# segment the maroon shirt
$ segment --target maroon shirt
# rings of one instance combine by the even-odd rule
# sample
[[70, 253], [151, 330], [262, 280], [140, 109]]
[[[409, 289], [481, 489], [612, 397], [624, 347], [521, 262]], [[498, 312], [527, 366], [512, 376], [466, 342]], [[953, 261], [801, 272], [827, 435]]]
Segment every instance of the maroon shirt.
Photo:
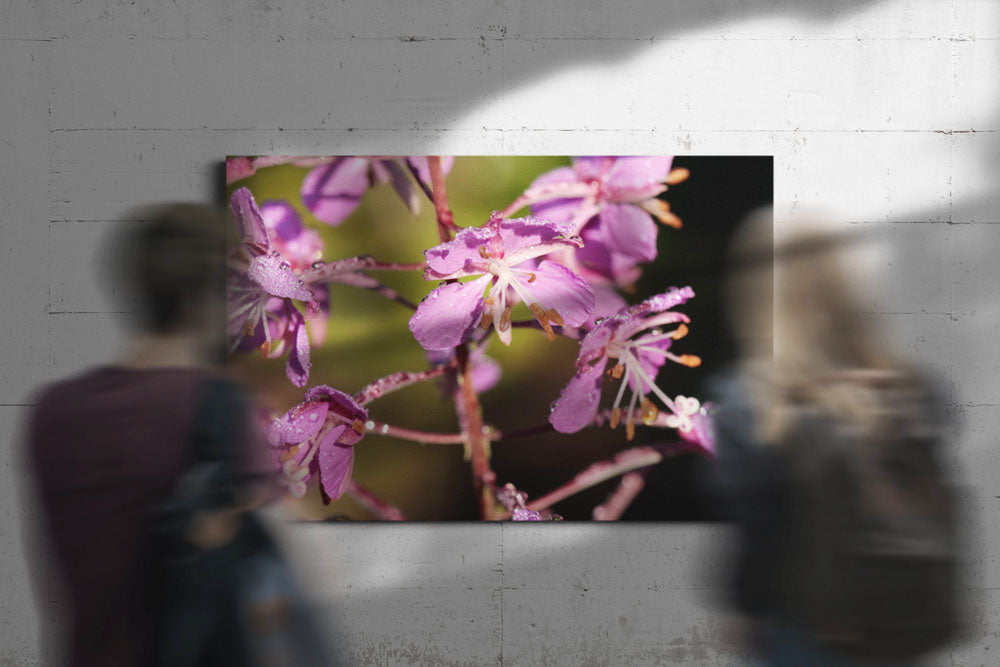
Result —
[[148, 514], [170, 491], [191, 457], [190, 430], [205, 371], [191, 368], [133, 369], [106, 366], [46, 388], [33, 415], [27, 455], [36, 475], [47, 535], [68, 599], [69, 636], [68, 657], [72, 665], [148, 665], [154, 611], [147, 581], [151, 565]]

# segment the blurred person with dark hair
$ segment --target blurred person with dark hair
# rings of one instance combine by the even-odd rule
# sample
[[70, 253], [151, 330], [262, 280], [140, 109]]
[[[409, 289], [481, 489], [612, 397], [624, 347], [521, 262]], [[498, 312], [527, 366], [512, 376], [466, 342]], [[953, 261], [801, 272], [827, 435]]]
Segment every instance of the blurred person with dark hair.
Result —
[[[26, 454], [34, 475], [44, 519], [43, 534], [68, 601], [65, 656], [70, 665], [251, 665], [245, 626], [274, 626], [274, 617], [287, 612], [288, 601], [272, 594], [248, 612], [239, 603], [256, 595], [246, 585], [247, 568], [265, 572], [257, 588], [278, 586], [259, 556], [277, 553], [261, 524], [245, 511], [271, 492], [265, 473], [270, 467], [243, 393], [216, 368], [224, 350], [225, 215], [213, 207], [179, 203], [143, 211], [110, 249], [108, 278], [137, 305], [139, 323], [119, 361], [49, 386], [37, 397]], [[234, 565], [249, 563], [241, 572]]]
[[730, 261], [729, 310], [742, 355], [736, 371], [717, 379], [715, 421], [722, 493], [739, 534], [731, 585], [735, 605], [745, 616], [751, 642], [767, 664], [805, 666], [869, 664], [907, 665], [953, 638], [958, 626], [955, 495], [939, 458], [948, 421], [943, 398], [925, 375], [908, 367], [879, 341], [854, 298], [842, 262], [843, 240], [806, 220], [775, 241], [770, 210], [751, 218], [738, 235]]

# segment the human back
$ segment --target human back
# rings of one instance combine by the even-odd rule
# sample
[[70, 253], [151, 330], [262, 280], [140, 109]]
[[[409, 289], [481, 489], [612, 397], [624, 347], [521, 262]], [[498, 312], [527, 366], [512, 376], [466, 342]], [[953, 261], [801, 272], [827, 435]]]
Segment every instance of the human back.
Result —
[[168, 495], [191, 458], [190, 431], [201, 385], [208, 376], [221, 330], [212, 313], [222, 305], [225, 215], [211, 207], [181, 203], [138, 212], [132, 225], [106, 248], [102, 264], [110, 290], [134, 308], [136, 324], [127, 332], [127, 343], [112, 362], [50, 385], [37, 395], [25, 449], [41, 511], [42, 540], [51, 548], [51, 559], [38, 559], [35, 563], [51, 562], [56, 570], [45, 574], [61, 584], [67, 625], [62, 650], [67, 663], [77, 665], [149, 665], [155, 610], [149, 579], [153, 560], [149, 521], [152, 509]]
[[943, 397], [928, 374], [915, 370], [884, 343], [856, 297], [843, 251], [856, 239], [800, 219], [775, 240], [770, 220], [760, 217], [743, 228], [732, 258], [737, 270], [729, 282], [730, 312], [741, 350], [740, 362], [722, 387], [716, 425], [720, 469], [740, 535], [734, 588], [738, 603], [757, 627], [758, 647], [769, 664], [852, 664], [856, 661], [890, 664], [912, 660], [951, 638], [957, 626], [957, 554], [955, 493], [941, 461], [949, 430]]

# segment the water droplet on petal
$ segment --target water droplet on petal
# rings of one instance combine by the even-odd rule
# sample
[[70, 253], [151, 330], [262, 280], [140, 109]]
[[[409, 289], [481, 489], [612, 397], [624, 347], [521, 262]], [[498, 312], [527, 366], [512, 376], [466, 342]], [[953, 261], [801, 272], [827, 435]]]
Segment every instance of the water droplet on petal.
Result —
[[315, 421], [318, 419], [318, 415], [315, 411], [309, 415], [309, 420], [311, 421]]
[[383, 434], [387, 433], [389, 429], [388, 425], [384, 424], [383, 424], [380, 430], [381, 433]]
[[375, 429], [375, 422], [370, 420], [365, 423], [365, 428], [370, 431]]
[[312, 264], [312, 269], [320, 269], [324, 267], [325, 263], [321, 261], [317, 261]]
[[655, 328], [650, 331], [650, 335], [657, 336], [662, 334], [662, 330], [659, 328]]

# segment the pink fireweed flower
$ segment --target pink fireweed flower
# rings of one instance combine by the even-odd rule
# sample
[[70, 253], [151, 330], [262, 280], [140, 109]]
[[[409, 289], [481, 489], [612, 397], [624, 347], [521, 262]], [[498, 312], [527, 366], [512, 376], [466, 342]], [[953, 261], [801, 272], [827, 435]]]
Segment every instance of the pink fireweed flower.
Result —
[[267, 431], [268, 442], [275, 450], [282, 481], [296, 498], [305, 495], [307, 482], [318, 473], [324, 493], [333, 501], [342, 496], [350, 482], [354, 459], [354, 447], [364, 436], [368, 412], [349, 395], [325, 385], [319, 385], [306, 392], [303, 402], [295, 406], [284, 415], [272, 421]]
[[305, 386], [309, 371], [309, 344], [304, 317], [293, 304], [293, 300], [305, 302], [309, 316], [317, 314], [321, 304], [293, 268], [291, 262], [276, 248], [288, 246], [277, 242], [273, 245], [261, 212], [248, 188], [239, 188], [232, 196], [231, 207], [240, 230], [241, 242], [229, 258], [227, 296], [227, 334], [231, 337], [230, 350], [236, 350], [246, 338], [261, 332], [263, 339], [260, 349], [267, 356], [276, 356], [290, 350], [285, 373], [296, 386]]
[[562, 167], [543, 174], [536, 179], [521, 198], [509, 208], [530, 203], [533, 214], [551, 220], [569, 223], [587, 244], [575, 253], [561, 253], [560, 260], [593, 282], [610, 280], [620, 285], [633, 284], [640, 274], [637, 263], [651, 261], [657, 257], [657, 227], [650, 215], [669, 226], [680, 227], [680, 220], [658, 196], [670, 185], [683, 181], [687, 175], [686, 169], [671, 170], [672, 157], [604, 157], [574, 157], [572, 167]]
[[553, 326], [579, 326], [585, 322], [594, 306], [593, 292], [587, 282], [564, 266], [552, 261], [535, 262], [536, 258], [565, 247], [579, 247], [583, 243], [566, 225], [530, 218], [504, 220], [495, 212], [488, 223], [480, 227], [463, 229], [453, 240], [424, 251], [428, 266], [424, 273], [427, 280], [450, 280], [464, 277], [479, 276], [474, 280], [464, 283], [448, 282], [437, 287], [423, 300], [410, 320], [409, 327], [418, 342], [427, 350], [443, 350], [455, 347], [467, 340], [478, 324], [485, 328], [494, 327], [501, 341], [508, 345], [511, 340], [511, 310], [516, 297], [524, 302], [550, 338], [554, 338]]
[[[614, 429], [620, 421], [622, 410], [621, 405], [627, 386], [633, 392], [625, 414], [628, 440], [633, 438], [636, 404], [640, 401], [643, 423], [652, 423], [658, 416], [658, 408], [645, 396], [652, 392], [678, 421], [678, 425], [686, 425], [690, 420], [687, 403], [681, 408], [654, 383], [660, 367], [668, 360], [690, 367], [700, 366], [700, 358], [693, 355], [676, 355], [669, 351], [672, 343], [686, 335], [689, 318], [682, 313], [671, 311], [695, 296], [691, 287], [670, 288], [666, 293], [657, 295], [597, 323], [582, 341], [576, 364], [577, 372], [564, 389], [558, 400], [553, 403], [550, 422], [557, 431], [571, 434], [592, 423], [597, 412], [606, 368], [611, 359], [618, 361], [607, 373], [608, 377], [622, 380], [612, 407], [611, 425]], [[660, 327], [677, 324], [675, 329], [663, 332]]]

